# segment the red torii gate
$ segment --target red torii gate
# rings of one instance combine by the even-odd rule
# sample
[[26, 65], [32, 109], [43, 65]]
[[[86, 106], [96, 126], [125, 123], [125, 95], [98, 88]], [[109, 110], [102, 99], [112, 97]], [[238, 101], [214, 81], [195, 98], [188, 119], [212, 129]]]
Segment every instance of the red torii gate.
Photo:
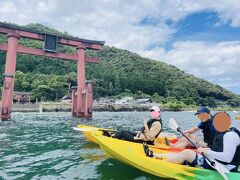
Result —
[[[4, 120], [8, 120], [11, 116], [12, 107], [12, 103], [14, 84], [14, 80], [16, 68], [16, 61], [17, 53], [30, 54], [34, 55], [45, 56], [55, 58], [59, 58], [67, 60], [72, 60], [77, 61], [77, 69], [78, 73], [77, 88], [73, 88], [72, 95], [72, 115], [79, 117], [91, 117], [92, 115], [93, 102], [92, 91], [92, 83], [85, 83], [85, 62], [98, 63], [100, 58], [94, 57], [85, 57], [85, 50], [87, 49], [100, 50], [103, 45], [104, 45], [104, 41], [98, 41], [82, 39], [74, 37], [65, 36], [61, 36], [50, 34], [43, 33], [18, 26], [2, 23], [0, 23], [0, 34], [6, 34], [9, 42], [5, 44], [0, 44], [0, 50], [7, 51], [5, 70], [4, 77], [4, 82], [2, 90], [2, 104], [0, 108], [0, 119]], [[21, 46], [18, 42], [18, 40], [20, 37], [37, 40], [44, 41], [44, 46], [43, 50]], [[76, 47], [78, 53], [74, 54], [69, 54], [58, 52], [56, 52], [56, 44], [61, 44]]]

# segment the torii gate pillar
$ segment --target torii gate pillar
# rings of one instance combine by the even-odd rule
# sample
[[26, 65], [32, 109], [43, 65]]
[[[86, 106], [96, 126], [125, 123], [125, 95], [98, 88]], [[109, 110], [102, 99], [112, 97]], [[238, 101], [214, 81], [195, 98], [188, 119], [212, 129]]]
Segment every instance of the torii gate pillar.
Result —
[[86, 83], [85, 80], [85, 47], [81, 46], [78, 46], [77, 49], [78, 55], [77, 66], [78, 74], [78, 78], [77, 87], [73, 87], [72, 90], [72, 114], [73, 116], [82, 117], [92, 117], [93, 102], [92, 89], [92, 84], [89, 82]]
[[19, 36], [18, 35], [13, 33], [9, 33], [8, 36], [8, 43], [7, 50], [6, 63], [4, 77], [4, 82], [2, 92], [2, 106], [0, 114], [2, 120], [7, 120], [9, 119], [11, 115], [12, 105], [12, 101], [14, 85], [14, 81], [16, 65], [17, 49]]
[[83, 116], [84, 118], [84, 94], [83, 92], [85, 88], [85, 48], [80, 46], [78, 47], [77, 48], [78, 55], [77, 68], [78, 75], [77, 88], [77, 107], [76, 116], [79, 117]]

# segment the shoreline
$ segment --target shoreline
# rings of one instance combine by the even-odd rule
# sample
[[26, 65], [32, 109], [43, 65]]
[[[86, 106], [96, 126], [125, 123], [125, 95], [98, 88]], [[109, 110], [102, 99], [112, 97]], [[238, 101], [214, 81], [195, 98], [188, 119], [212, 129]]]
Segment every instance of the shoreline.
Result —
[[[197, 108], [197, 107], [174, 108], [161, 105], [155, 103], [143, 104], [113, 104], [109, 103], [105, 104], [99, 103], [94, 103], [93, 111], [101, 111], [116, 112], [127, 111], [131, 112], [138, 111], [149, 111], [150, 108], [155, 105], [160, 106], [161, 111], [180, 112], [195, 112]], [[68, 102], [40, 102], [42, 103], [34, 104], [13, 104], [13, 107], [12, 112], [71, 112], [71, 108], [72, 104]], [[211, 111], [225, 111], [240, 110], [240, 108], [237, 108], [225, 107], [223, 108], [210, 108]]]

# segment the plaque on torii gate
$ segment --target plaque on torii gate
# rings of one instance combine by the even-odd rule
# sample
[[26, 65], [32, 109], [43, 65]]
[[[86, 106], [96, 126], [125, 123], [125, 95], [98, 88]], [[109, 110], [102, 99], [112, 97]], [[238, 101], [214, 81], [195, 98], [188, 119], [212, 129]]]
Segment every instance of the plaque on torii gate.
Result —
[[[85, 82], [85, 62], [98, 63], [100, 58], [94, 57], [87, 57], [85, 54], [85, 49], [100, 50], [103, 45], [104, 45], [104, 41], [99, 41], [83, 39], [69, 36], [66, 36], [43, 33], [19, 26], [4, 23], [0, 23], [0, 34], [4, 34], [7, 35], [8, 41], [6, 44], [0, 44], [0, 50], [7, 52], [5, 70], [4, 77], [4, 81], [2, 91], [2, 103], [0, 109], [0, 119], [4, 120], [8, 120], [11, 116], [12, 106], [12, 102], [14, 86], [14, 80], [16, 68], [16, 61], [17, 53], [28, 54], [43, 56], [62, 59], [67, 60], [72, 60], [77, 62], [77, 73], [78, 71], [77, 87], [73, 88], [72, 95], [72, 115], [79, 117], [91, 117], [92, 115], [93, 104], [92, 85], [90, 82]], [[43, 49], [38, 49], [21, 46], [18, 42], [19, 38], [25, 38], [43, 41], [44, 42]], [[77, 53], [71, 54], [64, 53], [56, 51], [57, 44], [59, 44], [76, 47]]]

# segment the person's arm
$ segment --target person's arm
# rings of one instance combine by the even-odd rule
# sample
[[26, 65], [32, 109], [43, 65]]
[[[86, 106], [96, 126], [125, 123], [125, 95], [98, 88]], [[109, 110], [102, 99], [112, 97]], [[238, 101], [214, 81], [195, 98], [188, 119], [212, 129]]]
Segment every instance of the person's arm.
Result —
[[184, 134], [188, 134], [186, 133], [192, 134], [200, 130], [200, 128], [198, 127], [195, 127], [191, 128], [183, 132]]
[[205, 123], [201, 122], [196, 126], [198, 127], [195, 127], [191, 128], [186, 131], [182, 132], [185, 134], [190, 133], [188, 134], [192, 134], [204, 128], [204, 124]]
[[240, 144], [240, 139], [236, 132], [229, 132], [224, 135], [223, 150], [223, 152], [217, 152], [210, 150], [206, 152], [207, 154], [208, 155], [215, 159], [225, 162], [230, 163], [232, 160], [236, 151], [237, 146]]
[[[134, 138], [136, 140], [142, 140], [146, 139], [146, 137], [142, 131], [137, 131], [136, 137], [135, 135]], [[146, 131], [146, 129], [149, 130], [148, 126], [147, 125], [147, 121], [148, 120], [144, 119], [143, 124], [145, 128]]]
[[147, 123], [147, 120], [145, 118], [143, 122], [145, 129], [145, 130], [149, 130]]

